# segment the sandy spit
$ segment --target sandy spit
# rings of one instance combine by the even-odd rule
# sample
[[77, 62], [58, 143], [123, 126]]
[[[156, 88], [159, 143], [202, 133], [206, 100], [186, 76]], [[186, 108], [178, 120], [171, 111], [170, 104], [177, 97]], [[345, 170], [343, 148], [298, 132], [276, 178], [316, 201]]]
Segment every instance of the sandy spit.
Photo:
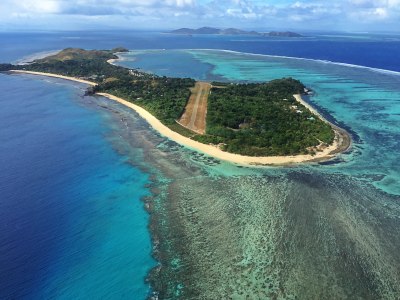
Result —
[[80, 78], [66, 76], [54, 74], [52, 73], [38, 72], [22, 70], [10, 70], [10, 72], [19, 73], [29, 74], [34, 75], [38, 75], [52, 77], [68, 80], [82, 83], [87, 84], [93, 86], [97, 85], [96, 83], [82, 79], [78, 79]]

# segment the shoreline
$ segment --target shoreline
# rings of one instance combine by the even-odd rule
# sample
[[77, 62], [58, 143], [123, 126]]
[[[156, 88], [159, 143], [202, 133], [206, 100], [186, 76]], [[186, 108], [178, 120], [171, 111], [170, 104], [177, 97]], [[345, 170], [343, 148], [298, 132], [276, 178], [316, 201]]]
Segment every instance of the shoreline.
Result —
[[[267, 156], [263, 157], [247, 156], [226, 152], [221, 150], [215, 146], [204, 144], [183, 136], [164, 125], [158, 119], [143, 108], [133, 103], [113, 95], [106, 93], [96, 93], [96, 95], [102, 96], [119, 103], [134, 110], [141, 117], [146, 120], [151, 127], [162, 135], [175, 142], [186, 147], [203, 153], [224, 161], [246, 166], [281, 166], [292, 165], [310, 162], [318, 162], [331, 160], [337, 155], [349, 149], [351, 145], [351, 139], [349, 134], [344, 130], [331, 123], [321, 116], [318, 112], [302, 99], [300, 95], [295, 95], [296, 100], [303, 104], [304, 106], [320, 118], [331, 125], [335, 133], [335, 138], [333, 143], [329, 146], [313, 155], [275, 156]], [[87, 84], [93, 86], [97, 84], [83, 79], [50, 73], [38, 72], [19, 70], [10, 70], [10, 72], [16, 73], [45, 76], [63, 79]]]
[[108, 63], [112, 65], [116, 65], [114, 64], [117, 60], [118, 62], [118, 59], [111, 59], [107, 60], [107, 64]]
[[87, 84], [92, 86], [96, 86], [97, 84], [93, 82], [75, 77], [73, 77], [61, 75], [51, 73], [39, 72], [32, 71], [18, 70], [10, 70], [9, 72], [15, 73], [19, 73], [26, 74], [44, 76], [51, 77], [68, 80], [82, 83]]
[[62, 50], [52, 50], [50, 51], [43, 51], [34, 53], [30, 55], [25, 56], [19, 59], [14, 62], [17, 65], [27, 65], [31, 64], [34, 60], [42, 59], [48, 56], [53, 55], [54, 55], [60, 52]]

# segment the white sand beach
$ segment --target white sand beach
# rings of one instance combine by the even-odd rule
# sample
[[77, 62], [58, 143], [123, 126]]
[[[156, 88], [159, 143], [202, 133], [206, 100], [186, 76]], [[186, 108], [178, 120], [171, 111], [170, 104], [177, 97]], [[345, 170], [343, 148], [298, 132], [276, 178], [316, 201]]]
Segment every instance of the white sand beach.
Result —
[[10, 72], [21, 73], [29, 74], [34, 75], [38, 75], [52, 77], [68, 80], [82, 83], [87, 84], [93, 86], [97, 85], [96, 83], [86, 80], [74, 77], [59, 75], [51, 73], [39, 72], [30, 71], [20, 70], [10, 70]]

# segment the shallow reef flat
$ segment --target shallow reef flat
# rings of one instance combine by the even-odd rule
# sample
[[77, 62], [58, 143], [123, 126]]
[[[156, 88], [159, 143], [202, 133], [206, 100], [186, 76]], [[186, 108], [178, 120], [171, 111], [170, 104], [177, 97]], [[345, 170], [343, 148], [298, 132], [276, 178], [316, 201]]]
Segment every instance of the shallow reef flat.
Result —
[[[396, 231], [399, 225], [399, 201], [387, 195], [381, 194], [374, 188], [341, 176], [321, 176], [317, 174], [292, 171], [284, 175], [247, 176], [218, 178], [197, 177], [171, 182], [168, 195], [161, 208], [169, 220], [169, 231], [176, 234], [168, 236], [169, 251], [165, 252], [165, 265], [160, 271], [161, 276], [154, 278], [164, 278], [162, 298], [180, 294], [183, 299], [274, 299], [278, 298], [297, 299], [395, 299], [400, 291], [398, 285], [400, 278], [399, 270], [400, 256], [395, 245], [399, 245], [400, 241]], [[376, 198], [383, 199], [382, 205], [375, 202]]]
[[256, 169], [242, 168], [212, 159], [167, 140], [148, 128], [147, 124], [127, 109], [104, 99], [101, 109], [108, 109], [118, 124], [114, 130], [125, 138], [116, 140], [115, 148], [123, 152], [140, 151], [144, 162], [131, 161], [152, 174], [152, 197], [146, 198], [145, 203], [150, 213], [154, 255], [161, 264], [150, 272], [149, 279], [159, 299], [395, 299], [400, 293], [399, 251], [400, 239], [397, 230], [400, 225], [400, 197], [384, 193], [372, 185], [370, 181], [338, 173], [325, 172], [323, 167], [309, 167]]

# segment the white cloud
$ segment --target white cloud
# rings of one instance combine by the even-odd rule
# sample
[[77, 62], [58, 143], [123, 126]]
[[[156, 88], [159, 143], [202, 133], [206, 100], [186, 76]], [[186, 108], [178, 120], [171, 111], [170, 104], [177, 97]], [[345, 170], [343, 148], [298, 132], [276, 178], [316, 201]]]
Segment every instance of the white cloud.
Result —
[[172, 6], [183, 7], [192, 6], [194, 5], [194, 1], [192, 0], [167, 0], [166, 2], [167, 4]]
[[296, 9], [300, 8], [302, 9], [306, 9], [313, 6], [313, 4], [309, 3], [309, 4], [297, 1], [298, 2], [296, 2], [290, 6], [292, 7], [290, 8], [294, 8]]
[[32, 14], [39, 14], [43, 15], [48, 14], [69, 14], [94, 15], [98, 13], [103, 16], [108, 11], [111, 16], [117, 13], [123, 15], [135, 15], [139, 12], [144, 11], [151, 13], [163, 12], [170, 13], [170, 9], [180, 10], [194, 6], [195, 2], [194, 0], [116, 0], [34, 0], [20, 0], [16, 1], [12, 0], [1, 0], [0, 7], [0, 15], [5, 12]]
[[184, 26], [218, 24], [223, 24], [227, 26], [240, 27], [246, 26], [257, 27], [267, 24], [272, 27], [291, 28], [298, 27], [321, 28], [321, 26], [342, 26], [358, 24], [383, 24], [387, 22], [400, 24], [400, 0], [340, 0], [334, 1], [318, 0], [270, 1], [256, 0], [17, 0], [0, 0], [0, 23], [7, 21], [18, 21], [24, 18], [28, 19], [43, 18], [54, 16], [61, 18], [92, 18], [96, 16], [105, 17], [109, 16], [129, 18], [133, 20], [137, 20], [144, 26], [152, 27], [156, 24], [163, 26], [170, 26], [170, 22], [180, 23]]
[[359, 7], [372, 8], [378, 7], [387, 8], [399, 8], [400, 4], [400, 0], [348, 0], [348, 4]]
[[373, 15], [375, 15], [379, 17], [384, 18], [388, 17], [388, 13], [386, 9], [384, 8], [383, 8], [379, 7], [381, 8], [377, 8], [373, 11]]
[[349, 0], [349, 16], [360, 20], [360, 22], [367, 22], [382, 21], [391, 19], [395, 19], [399, 20], [400, 14], [400, 0]]
[[30, 13], [35, 14], [33, 13], [49, 14], [56, 13], [60, 12], [60, 1], [54, 0], [41, 0], [37, 1], [23, 0], [16, 1], [4, 0], [0, 7], [1, 11], [5, 11], [9, 10], [15, 13]]
[[381, 20], [385, 20], [385, 19], [389, 18], [389, 14], [386, 8], [380, 7], [376, 7], [378, 8], [373, 8], [360, 11], [351, 13], [349, 17], [360, 20], [360, 22], [368, 23], [369, 22]]

